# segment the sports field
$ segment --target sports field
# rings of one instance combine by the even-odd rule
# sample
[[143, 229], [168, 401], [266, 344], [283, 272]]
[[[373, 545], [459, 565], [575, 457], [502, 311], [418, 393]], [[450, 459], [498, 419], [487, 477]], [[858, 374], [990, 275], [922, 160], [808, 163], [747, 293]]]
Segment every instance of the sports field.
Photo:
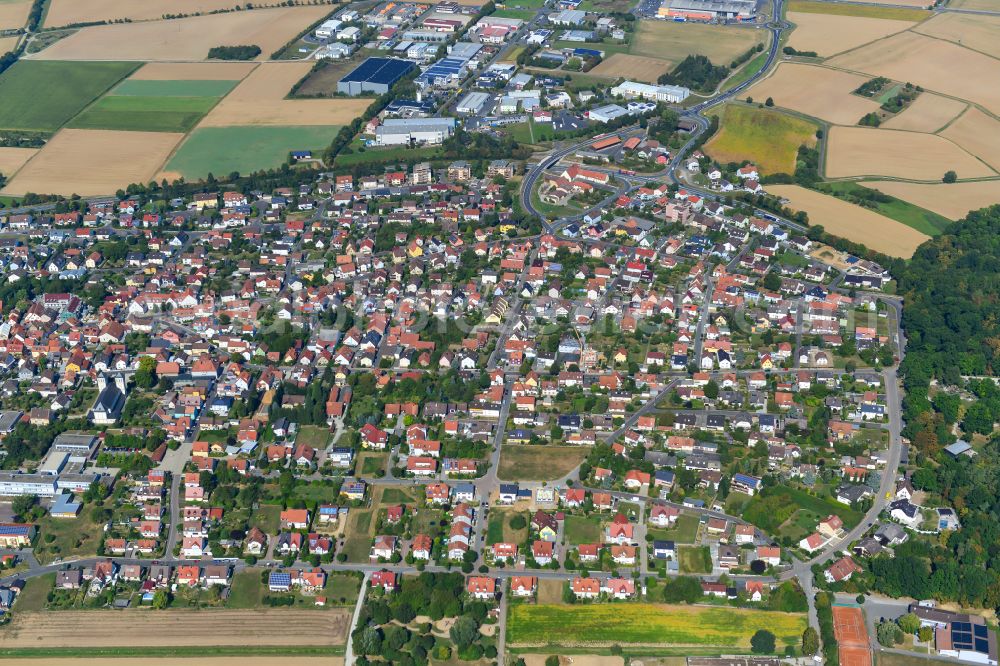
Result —
[[268, 62], [260, 65], [252, 72], [206, 116], [200, 127], [216, 127], [240, 125], [272, 125], [279, 126], [300, 125], [342, 125], [350, 122], [362, 113], [372, 103], [370, 98], [304, 99], [284, 99], [292, 86], [309, 72], [312, 65], [306, 62]]
[[817, 126], [806, 120], [770, 109], [740, 104], [727, 104], [722, 110], [719, 130], [704, 147], [705, 152], [721, 163], [751, 160], [766, 174], [783, 173], [794, 173], [798, 149], [803, 144], [811, 146], [815, 144]]
[[225, 175], [235, 171], [245, 175], [257, 170], [277, 167], [286, 161], [290, 151], [311, 149], [316, 153], [322, 152], [330, 143], [339, 130], [337, 125], [325, 126], [247, 127], [199, 127], [192, 132], [169, 160], [157, 180], [163, 177], [170, 179], [182, 176], [188, 179], [201, 178], [208, 174]]
[[976, 210], [1000, 202], [1000, 180], [964, 182], [951, 184], [937, 183], [929, 184], [894, 181], [863, 181], [860, 185], [869, 186], [918, 206], [935, 212], [952, 220], [962, 219], [970, 210]]
[[727, 26], [647, 20], [637, 21], [637, 28], [628, 52], [633, 55], [645, 56], [664, 60], [674, 66], [689, 55], [706, 55], [714, 64], [728, 66], [735, 58], [743, 54], [756, 44], [764, 41], [764, 35], [757, 31]]
[[221, 9], [230, 9], [234, 7], [233, 0], [69, 0], [52, 0], [45, 16], [45, 27], [57, 27], [86, 22], [111, 21], [128, 18], [134, 21], [159, 20], [165, 14], [177, 15], [186, 14], [205, 13]]
[[823, 57], [829, 56], [852, 49], [864, 44], [907, 29], [915, 25], [914, 21], [804, 12], [787, 12], [787, 19], [797, 25], [788, 38], [787, 45], [800, 51], [814, 52]]
[[21, 28], [26, 24], [27, 18], [32, 4], [31, 0], [0, 0], [0, 30], [5, 30]]
[[137, 64], [120, 62], [45, 62], [22, 59], [0, 76], [0, 128], [42, 131], [55, 131], [86, 106], [136, 68]]
[[28, 192], [65, 195], [78, 194], [82, 196], [111, 194], [131, 183], [148, 183], [173, 149], [183, 137], [183, 134], [160, 132], [136, 132], [78, 129], [64, 129], [57, 133], [38, 154], [28, 161], [0, 193], [11, 195], [22, 195]]
[[192, 129], [198, 122], [218, 101], [216, 97], [170, 97], [123, 95], [107, 95], [72, 120], [69, 126], [73, 128], [123, 130], [153, 132], [186, 132]]
[[872, 666], [872, 661], [869, 636], [865, 624], [864, 616], [860, 608], [853, 607], [833, 606], [832, 611], [834, 626], [834, 631], [839, 648], [840, 666]]
[[805, 615], [707, 606], [678, 606], [648, 603], [617, 603], [580, 605], [532, 605], [520, 604], [511, 606], [508, 619], [508, 642], [517, 646], [543, 645], [573, 647], [618, 645], [747, 647], [755, 630], [765, 627], [776, 635], [778, 645], [798, 645], [807, 622]]
[[996, 176], [993, 170], [949, 140], [936, 135], [861, 127], [838, 127], [830, 128], [825, 169], [827, 177], [834, 178], [860, 176], [879, 176], [928, 181], [940, 180], [946, 171], [953, 170], [963, 179]]
[[868, 80], [868, 77], [813, 65], [786, 62], [778, 65], [771, 74], [750, 88], [747, 94], [757, 102], [763, 102], [769, 97], [773, 99], [775, 105], [792, 110], [833, 123], [854, 125], [865, 114], [878, 110], [878, 102], [850, 93]]
[[811, 225], [821, 225], [830, 233], [864, 245], [868, 248], [890, 256], [909, 258], [920, 244], [930, 237], [902, 223], [835, 197], [794, 185], [772, 185], [767, 188], [769, 193], [789, 200], [788, 206], [793, 209], [807, 211]]
[[925, 92], [919, 95], [904, 111], [882, 123], [882, 127], [893, 129], [932, 133], [936, 132], [953, 120], [966, 109], [967, 105], [963, 102], [931, 93]]
[[[112, 613], [101, 612], [99, 621], [93, 611], [27, 612], [17, 614], [11, 623], [0, 630], [0, 648], [45, 647], [182, 646], [253, 645], [265, 646], [344, 645], [351, 613], [346, 609], [333, 609], [324, 611], [281, 609], [255, 610], [208, 610], [194, 611], [187, 609], [153, 611], [136, 609]], [[255, 627], [253, 631], [238, 630], [239, 627]]]
[[907, 31], [838, 56], [826, 61], [830, 66], [882, 76], [897, 81], [909, 81], [926, 89], [980, 104], [993, 113], [1000, 113], [1000, 86], [986, 85], [985, 81], [1000, 81], [1000, 61], [991, 57], [946, 41]]
[[35, 57], [48, 60], [122, 60], [149, 61], [195, 61], [207, 59], [208, 50], [214, 46], [256, 44], [263, 50], [257, 60], [263, 60], [311, 24], [331, 12], [330, 6], [306, 6], [273, 8], [198, 16], [172, 20], [124, 23], [86, 27], [47, 48]]

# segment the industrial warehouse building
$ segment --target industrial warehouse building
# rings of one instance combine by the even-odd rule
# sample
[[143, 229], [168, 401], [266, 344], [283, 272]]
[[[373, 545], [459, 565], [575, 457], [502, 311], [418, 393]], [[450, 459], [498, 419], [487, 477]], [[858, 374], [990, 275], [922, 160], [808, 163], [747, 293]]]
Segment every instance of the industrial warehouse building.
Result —
[[470, 92], [459, 102], [456, 108], [457, 113], [470, 115], [480, 113], [492, 96], [483, 92]]
[[662, 18], [708, 21], [715, 20], [736, 20], [740, 21], [753, 19], [757, 12], [757, 0], [663, 0], [662, 4], [658, 10], [658, 15]]
[[656, 102], [680, 103], [690, 95], [690, 90], [686, 87], [671, 85], [653, 85], [630, 81], [626, 81], [610, 89], [610, 94], [630, 99], [638, 98]]
[[370, 93], [378, 95], [387, 93], [394, 84], [416, 69], [416, 65], [409, 61], [397, 59], [372, 57], [367, 59], [338, 82], [338, 92], [354, 96]]
[[452, 135], [455, 125], [455, 118], [423, 118], [419, 119], [387, 119], [375, 131], [375, 144], [379, 146], [388, 146], [414, 144], [433, 145], [440, 144]]

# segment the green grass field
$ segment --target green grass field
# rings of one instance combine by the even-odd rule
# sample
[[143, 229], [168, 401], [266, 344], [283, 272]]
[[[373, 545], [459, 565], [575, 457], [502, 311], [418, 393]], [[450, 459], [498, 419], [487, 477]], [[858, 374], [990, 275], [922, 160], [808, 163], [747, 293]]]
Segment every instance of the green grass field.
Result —
[[24, 589], [16, 598], [14, 609], [19, 612], [28, 611], [39, 611], [43, 609], [47, 601], [47, 596], [54, 586], [56, 573], [45, 574], [45, 575], [27, 579]]
[[114, 88], [110, 94], [119, 96], [162, 97], [223, 97], [233, 89], [239, 81], [231, 80], [151, 80], [127, 79]]
[[691, 573], [696, 574], [711, 573], [712, 569], [712, 561], [710, 549], [706, 546], [682, 546], [678, 548], [678, 559], [680, 568], [682, 573]]
[[766, 108], [740, 104], [728, 104], [721, 110], [720, 129], [705, 145], [704, 151], [721, 163], [751, 160], [766, 174], [785, 173], [794, 173], [798, 148], [803, 144], [813, 145], [815, 139], [816, 125], [806, 120]]
[[508, 621], [508, 642], [514, 645], [533, 645], [566, 646], [633, 645], [637, 644], [736, 647], [745, 647], [756, 630], [765, 626], [776, 636], [778, 645], [798, 645], [807, 622], [805, 615], [776, 612], [702, 606], [679, 606], [645, 603], [615, 603], [617, 604], [537, 605], [518, 604], [511, 606]]
[[[938, 214], [897, 198], [893, 197], [891, 202], [876, 202], [875, 210], [885, 216], [903, 223], [923, 233], [933, 236], [941, 234], [951, 221]], [[831, 182], [820, 184], [817, 189], [826, 193], [865, 194], [865, 190], [870, 189], [853, 182]]]
[[698, 529], [700, 522], [696, 515], [683, 513], [677, 519], [673, 527], [668, 529], [660, 529], [653, 527], [649, 527], [648, 532], [654, 535], [655, 539], [673, 540], [678, 543], [693, 543], [697, 536]]
[[849, 529], [861, 522], [862, 514], [848, 506], [830, 498], [816, 497], [796, 488], [780, 487], [768, 492], [767, 496], [758, 494], [745, 506], [742, 515], [743, 519], [756, 525], [767, 532], [774, 532], [800, 508], [822, 519], [831, 514], [838, 515]]
[[73, 128], [165, 132], [187, 132], [194, 128], [203, 116], [217, 103], [218, 99], [213, 97], [149, 97], [126, 95], [108, 95], [99, 100], [73, 119], [68, 125]]
[[492, 16], [496, 17], [520, 19], [525, 21], [529, 21], [535, 17], [536, 11], [532, 9], [501, 9], [494, 12]]
[[873, 6], [824, 2], [813, 0], [792, 0], [787, 7], [787, 11], [874, 18], [890, 19], [912, 21], [921, 21], [932, 16], [931, 12], [924, 9], [901, 7]]
[[245, 609], [260, 608], [265, 591], [265, 587], [262, 583], [260, 569], [248, 569], [234, 575], [229, 598], [226, 604], [227, 608], [238, 609]]
[[296, 126], [274, 127], [255, 126], [237, 127], [209, 127], [196, 129], [181, 145], [165, 167], [165, 171], [181, 173], [187, 179], [204, 178], [208, 173], [227, 175], [234, 171], [245, 175], [258, 170], [278, 167], [286, 161], [289, 152], [295, 150], [312, 150], [317, 153], [325, 149], [339, 130], [339, 126]]
[[122, 62], [70, 62], [21, 60], [0, 76], [0, 128], [40, 131], [55, 131], [119, 81], [138, 67], [140, 63]]
[[574, 515], [568, 515], [565, 519], [565, 533], [567, 544], [574, 545], [593, 543], [597, 543], [601, 541], [601, 526], [599, 520], [595, 515], [591, 517]]

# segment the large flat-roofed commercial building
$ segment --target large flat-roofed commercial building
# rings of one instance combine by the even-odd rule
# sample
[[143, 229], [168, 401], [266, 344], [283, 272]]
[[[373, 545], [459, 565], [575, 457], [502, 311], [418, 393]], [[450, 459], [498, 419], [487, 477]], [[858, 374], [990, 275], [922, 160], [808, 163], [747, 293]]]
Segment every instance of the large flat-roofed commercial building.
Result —
[[422, 118], [417, 120], [405, 119], [387, 119], [375, 130], [375, 144], [381, 146], [416, 144], [425, 144], [434, 145], [439, 144], [452, 135], [455, 125], [455, 118]]
[[491, 97], [488, 93], [480, 92], [470, 92], [459, 102], [456, 108], [457, 113], [462, 114], [477, 114], [481, 112]]
[[626, 81], [610, 89], [611, 94], [631, 99], [638, 98], [656, 102], [680, 103], [686, 99], [690, 93], [689, 89], [685, 87], [672, 85], [653, 85], [630, 81]]
[[338, 92], [354, 96], [367, 93], [384, 94], [397, 82], [411, 72], [416, 69], [416, 65], [409, 61], [391, 58], [379, 58], [373, 57], [367, 59], [338, 82]]
[[751, 20], [757, 15], [757, 0], [664, 0], [657, 12], [661, 18], [672, 18], [676, 19], [709, 21], [714, 20]]

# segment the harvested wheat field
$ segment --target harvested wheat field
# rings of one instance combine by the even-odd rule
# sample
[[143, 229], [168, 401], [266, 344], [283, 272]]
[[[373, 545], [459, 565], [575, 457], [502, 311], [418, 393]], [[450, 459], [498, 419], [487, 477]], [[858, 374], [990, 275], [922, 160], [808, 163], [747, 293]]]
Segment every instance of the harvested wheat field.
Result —
[[[137, 610], [112, 613], [89, 611], [29, 612], [19, 613], [11, 623], [0, 631], [0, 649], [23, 647], [112, 647], [249, 645], [270, 646], [341, 645], [345, 643], [350, 616], [348, 609], [316, 610], [270, 609], [262, 610], [195, 610], [185, 609], [158, 611]], [[257, 627], [257, 631], [234, 631], [233, 627]]]
[[648, 83], [656, 83], [659, 76], [666, 73], [671, 69], [671, 65], [666, 61], [655, 58], [618, 53], [612, 55], [588, 72], [590, 74], [615, 79], [621, 77], [625, 77]]
[[0, 147], [0, 174], [9, 177], [38, 152], [38, 149], [32, 148]]
[[53, 60], [93, 60], [198, 61], [206, 59], [209, 49], [215, 46], [254, 44], [263, 49], [258, 59], [263, 60], [311, 24], [331, 12], [328, 6], [311, 6], [254, 10], [169, 20], [86, 27], [47, 48], [34, 57]]
[[910, 28], [916, 24], [911, 21], [788, 11], [787, 18], [796, 25], [789, 38], [788, 45], [800, 51], [812, 51], [824, 57], [843, 52]]
[[853, 125], [866, 114], [879, 109], [879, 103], [850, 93], [869, 79], [862, 76], [818, 66], [785, 62], [779, 65], [772, 74], [752, 87], [747, 94], [757, 101], [763, 101], [770, 96], [776, 105], [833, 123]]
[[307, 62], [268, 62], [260, 65], [229, 94], [204, 118], [199, 127], [241, 126], [246, 125], [299, 125], [340, 125], [347, 124], [360, 115], [372, 102], [366, 98], [308, 99], [284, 100], [293, 85], [310, 71], [312, 64]]
[[0, 30], [16, 29], [24, 27], [32, 4], [31, 0], [0, 0]]
[[4, 37], [0, 38], [0, 55], [1, 55], [14, 50], [20, 38], [21, 37], [15, 36], [11, 37]]
[[134, 80], [215, 80], [224, 81], [241, 80], [247, 76], [258, 64], [250, 62], [220, 62], [212, 61], [199, 63], [185, 63], [155, 62], [144, 65], [128, 78]]
[[941, 132], [941, 136], [945, 137], [981, 159], [995, 169], [1000, 169], [1000, 122], [974, 107], [970, 107], [966, 112]]
[[[976, 15], [956, 13], [942, 13], [914, 28], [917, 32], [956, 43], [967, 48], [985, 53], [994, 57], [1000, 57], [1000, 16]], [[1000, 9], [999, 5], [993, 9]]]
[[31, 192], [37, 193], [87, 196], [111, 194], [131, 183], [148, 182], [156, 173], [184, 135], [179, 133], [65, 129], [56, 134], [32, 159], [28, 161], [0, 193], [4, 194], [21, 195]]
[[794, 185], [770, 185], [767, 192], [789, 200], [789, 207], [796, 210], [803, 210], [808, 213], [810, 224], [823, 226], [830, 233], [864, 245], [868, 248], [891, 256], [909, 258], [920, 244], [930, 237], [901, 223], [862, 207], [854, 205], [835, 197]]
[[941, 215], [952, 220], [962, 219], [969, 211], [1000, 203], [1000, 179], [989, 181], [963, 182], [949, 184], [940, 183], [928, 184], [911, 183], [895, 181], [873, 181], [859, 183], [865, 186], [875, 189]]
[[98, 658], [78, 657], [48, 657], [20, 659], [8, 657], [3, 660], [4, 666], [110, 666], [174, 666], [270, 666], [283, 661], [294, 661], [296, 666], [344, 666], [344, 657], [305, 657], [297, 655], [284, 657], [278, 653], [264, 657], [212, 657], [205, 655], [198, 657], [116, 657], [112, 660], [105, 657]]
[[931, 93], [923, 92], [906, 109], [899, 114], [883, 122], [881, 126], [885, 128], [930, 133], [935, 133], [954, 119], [966, 109], [967, 105], [963, 102]]
[[732, 26], [710, 25], [695, 23], [676, 23], [668, 21], [642, 20], [636, 22], [636, 32], [629, 50], [630, 54], [667, 60], [673, 67], [689, 55], [701, 54], [707, 56], [713, 63], [728, 66], [730, 62], [764, 40], [764, 37], [754, 30], [748, 30]]
[[[619, 656], [611, 656], [583, 655], [575, 654], [571, 657], [565, 656], [560, 656], [560, 666], [624, 666], [624, 659]], [[542, 654], [521, 654], [526, 666], [545, 666], [546, 660], [550, 655]]]
[[882, 76], [898, 81], [909, 81], [926, 89], [978, 103], [995, 113], [1000, 113], [1000, 86], [988, 84], [1000, 80], [1000, 61], [948, 42], [907, 31], [833, 58], [826, 63], [832, 66]]
[[80, 23], [118, 20], [127, 18], [133, 21], [160, 20], [164, 14], [179, 15], [189, 15], [223, 9], [230, 9], [242, 3], [235, 3], [231, 0], [52, 0], [45, 17], [45, 28], [65, 26]]
[[954, 170], [960, 178], [977, 178], [997, 175], [980, 161], [951, 142], [941, 137], [927, 134], [860, 127], [831, 127], [829, 134], [825, 172], [828, 178], [836, 178], [858, 176], [884, 176], [928, 181], [939, 180], [947, 170]]

